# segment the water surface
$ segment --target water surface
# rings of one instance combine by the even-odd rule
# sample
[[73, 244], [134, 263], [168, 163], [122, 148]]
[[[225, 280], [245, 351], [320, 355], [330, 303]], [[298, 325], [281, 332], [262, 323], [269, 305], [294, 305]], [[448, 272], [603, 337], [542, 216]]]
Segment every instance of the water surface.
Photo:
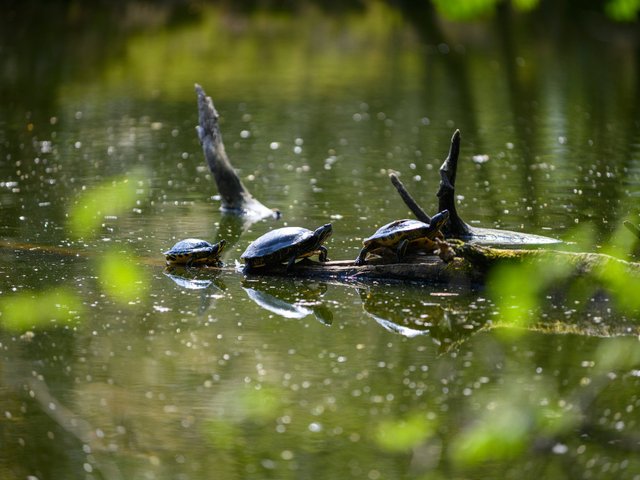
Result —
[[[244, 14], [211, 7], [166, 21], [162, 8], [128, 12], [129, 24], [106, 18], [62, 16], [55, 10], [29, 13], [51, 48], [35, 48], [20, 13], [3, 23], [0, 131], [0, 290], [2, 298], [0, 341], [0, 478], [324, 478], [639, 478], [637, 315], [604, 296], [558, 296], [533, 309], [535, 322], [525, 328], [509, 327], [484, 286], [335, 283], [243, 276], [232, 271], [166, 272], [161, 252], [183, 237], [230, 240], [224, 260], [232, 266], [251, 240], [275, 227], [335, 225], [328, 246], [331, 259], [355, 259], [362, 239], [389, 221], [410, 216], [387, 178], [395, 170], [428, 212], [435, 213], [438, 172], [456, 127], [463, 133], [458, 182], [458, 209], [469, 223], [553, 236], [593, 252], [620, 241], [619, 228], [625, 218], [640, 224], [636, 204], [640, 189], [640, 140], [637, 45], [630, 36], [597, 36], [585, 26], [539, 34], [539, 24], [517, 15], [469, 25], [442, 23], [439, 31], [428, 30], [389, 7], [377, 5], [332, 17], [312, 9], [296, 15], [263, 12]], [[249, 189], [264, 203], [283, 212], [283, 218], [246, 226], [222, 216], [194, 129], [197, 119], [195, 82], [201, 83], [220, 111], [226, 149]], [[72, 229], [79, 212], [98, 209], [97, 222], [80, 234]], [[88, 195], [115, 190], [119, 194], [90, 203]], [[33, 320], [12, 324], [21, 312]]]

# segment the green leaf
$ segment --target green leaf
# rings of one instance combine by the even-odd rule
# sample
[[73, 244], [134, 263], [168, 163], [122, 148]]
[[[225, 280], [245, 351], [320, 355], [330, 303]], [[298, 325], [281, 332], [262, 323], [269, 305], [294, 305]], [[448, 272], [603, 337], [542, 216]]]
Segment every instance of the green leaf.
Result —
[[425, 418], [423, 414], [416, 414], [406, 419], [398, 420], [387, 420], [378, 424], [375, 435], [376, 443], [384, 450], [391, 452], [406, 452], [421, 444], [433, 434], [434, 430], [432, 423]]
[[137, 185], [144, 177], [143, 172], [136, 172], [124, 177], [118, 178], [86, 191], [81, 194], [76, 203], [69, 211], [68, 229], [73, 238], [84, 238], [92, 236], [99, 232], [103, 221], [106, 216], [116, 217], [128, 211], [134, 207], [138, 198]]
[[601, 343], [596, 353], [596, 368], [600, 371], [604, 373], [614, 370], [621, 370], [636, 369], [640, 367], [640, 343], [637, 338], [614, 338]]
[[526, 12], [530, 11], [536, 8], [539, 4], [539, 0], [512, 0], [513, 5], [516, 9], [521, 11]]
[[209, 419], [204, 422], [202, 428], [205, 437], [210, 445], [217, 450], [228, 451], [232, 450], [242, 443], [241, 428], [231, 422], [220, 419]]
[[42, 292], [22, 292], [0, 299], [0, 325], [8, 330], [17, 331], [24, 331], [34, 328], [44, 328], [51, 325], [63, 323], [68, 323], [81, 317], [81, 312], [83, 308], [81, 301], [70, 291], [64, 288], [57, 288]]
[[263, 387], [259, 390], [253, 389], [249, 389], [242, 392], [238, 399], [243, 410], [246, 414], [246, 418], [261, 421], [265, 421], [273, 419], [279, 415], [282, 404], [280, 391], [276, 389], [267, 387]]
[[609, 0], [605, 6], [605, 11], [608, 16], [614, 20], [624, 22], [632, 22], [636, 20], [638, 16], [638, 12], [640, 11], [640, 0]]
[[484, 16], [493, 12], [498, 0], [434, 0], [434, 4], [438, 12], [444, 17], [450, 20], [458, 21], [471, 20]]
[[466, 465], [475, 464], [487, 461], [500, 461], [516, 458], [524, 452], [529, 440], [530, 415], [524, 410], [509, 406], [504, 406], [497, 412], [491, 412], [455, 439], [451, 447], [451, 454], [454, 460]]
[[131, 263], [130, 259], [132, 256], [128, 251], [113, 251], [107, 252], [100, 258], [98, 268], [98, 275], [100, 283], [103, 289], [109, 296], [122, 303], [128, 303], [139, 300], [145, 293], [148, 286], [145, 282], [146, 277], [137, 265]]

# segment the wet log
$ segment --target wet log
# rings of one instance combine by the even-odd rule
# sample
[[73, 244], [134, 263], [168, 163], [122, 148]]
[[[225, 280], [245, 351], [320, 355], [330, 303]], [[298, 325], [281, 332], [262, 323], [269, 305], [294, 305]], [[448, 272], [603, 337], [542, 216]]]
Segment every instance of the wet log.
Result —
[[262, 275], [288, 276], [320, 280], [334, 280], [347, 283], [396, 282], [412, 282], [416, 283], [469, 285], [482, 282], [484, 278], [483, 272], [479, 270], [474, 270], [468, 262], [461, 258], [455, 258], [452, 262], [446, 263], [436, 256], [406, 256], [401, 263], [368, 262], [366, 265], [356, 266], [352, 260], [329, 261], [325, 263], [316, 262], [306, 259], [297, 263], [292, 270], [288, 272], [285, 265], [262, 271], [256, 270], [248, 276]]
[[557, 264], [567, 266], [564, 272], [565, 278], [576, 278], [600, 275], [602, 271], [612, 268], [623, 272], [631, 278], [640, 278], [640, 263], [630, 262], [604, 254], [571, 252], [550, 250], [532, 250], [500, 249], [460, 242], [453, 245], [455, 256], [449, 263], [434, 255], [413, 255], [405, 257], [402, 263], [386, 263], [381, 259], [371, 261], [362, 266], [356, 266], [352, 260], [332, 261], [321, 263], [306, 259], [297, 263], [289, 273], [284, 265], [268, 270], [254, 272], [250, 275], [263, 275], [292, 276], [313, 279], [368, 283], [377, 281], [390, 282], [408, 282], [465, 286], [480, 285], [484, 283], [489, 273], [498, 266], [511, 265], [523, 265], [528, 263]]
[[196, 84], [195, 88], [197, 95], [199, 118], [199, 124], [196, 128], [207, 164], [214, 177], [221, 199], [221, 210], [226, 213], [259, 219], [271, 217], [276, 218], [280, 217], [280, 212], [267, 207], [254, 198], [242, 182], [227, 156], [219, 125], [219, 116], [211, 98], [207, 95], [200, 85]]

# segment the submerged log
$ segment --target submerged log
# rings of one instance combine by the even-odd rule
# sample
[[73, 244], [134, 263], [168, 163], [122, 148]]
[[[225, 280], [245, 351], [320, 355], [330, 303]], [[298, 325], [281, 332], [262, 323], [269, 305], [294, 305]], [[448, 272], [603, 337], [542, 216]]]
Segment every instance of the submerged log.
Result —
[[214, 177], [221, 199], [221, 210], [226, 213], [259, 219], [271, 217], [276, 218], [280, 217], [280, 212], [267, 207], [253, 197], [249, 191], [244, 185], [230, 162], [226, 152], [218, 122], [219, 116], [211, 98], [204, 91], [200, 85], [196, 84], [195, 89], [198, 97], [199, 123], [197, 130], [199, 138], [207, 164]]

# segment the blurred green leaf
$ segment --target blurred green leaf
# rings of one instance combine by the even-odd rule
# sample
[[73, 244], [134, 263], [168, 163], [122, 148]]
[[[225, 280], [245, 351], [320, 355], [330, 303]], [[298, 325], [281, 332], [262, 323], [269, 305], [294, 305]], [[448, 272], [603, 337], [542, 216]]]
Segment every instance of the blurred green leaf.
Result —
[[421, 444], [434, 433], [433, 423], [429, 421], [421, 414], [416, 414], [406, 419], [398, 420], [387, 420], [378, 424], [375, 435], [376, 443], [383, 449], [390, 452], [406, 452]]
[[84, 238], [92, 236], [99, 232], [105, 216], [112, 216], [116, 217], [133, 208], [138, 198], [137, 185], [146, 177], [141, 170], [123, 177], [112, 180], [102, 185], [83, 192], [77, 200], [76, 204], [70, 209], [68, 224], [70, 234], [75, 238]]
[[605, 6], [605, 11], [608, 16], [614, 20], [626, 22], [632, 22], [637, 20], [640, 9], [640, 0], [609, 0]]
[[625, 264], [621, 262], [611, 261], [602, 266], [596, 273], [598, 277], [607, 288], [614, 298], [618, 307], [629, 312], [635, 312], [640, 309], [640, 280], [637, 273], [630, 272]]
[[602, 250], [601, 252], [615, 257], [624, 259], [631, 252], [638, 241], [638, 238], [621, 222], [613, 234], [607, 245]]
[[124, 303], [128, 303], [138, 300], [146, 291], [148, 287], [145, 281], [146, 277], [137, 265], [131, 263], [130, 259], [132, 256], [128, 251], [114, 251], [107, 252], [100, 257], [98, 268], [98, 275], [101, 286], [106, 293], [117, 301]]
[[613, 338], [601, 343], [596, 352], [596, 368], [600, 371], [604, 373], [614, 370], [626, 370], [634, 368], [640, 368], [640, 341], [636, 338]]
[[[500, 324], [516, 327], [526, 327], [534, 317], [535, 312], [546, 300], [543, 294], [551, 287], [558, 284], [568, 277], [573, 268], [570, 261], [560, 261], [556, 259], [543, 256], [539, 257], [533, 256], [525, 260], [512, 263], [505, 263], [497, 267], [491, 274], [488, 280], [488, 291], [495, 304], [500, 315]], [[519, 330], [500, 331], [507, 335], [513, 335]]]
[[470, 20], [492, 13], [499, 0], [434, 0], [433, 2], [437, 10], [441, 15], [450, 20]]
[[261, 421], [271, 420], [279, 415], [282, 404], [281, 399], [281, 392], [276, 388], [263, 387], [259, 389], [250, 389], [243, 391], [238, 399], [238, 401], [243, 411], [246, 412], [246, 418]]
[[494, 300], [497, 308], [500, 313], [500, 322], [514, 327], [525, 326], [530, 322], [531, 313], [538, 303], [537, 294], [541, 286], [535, 276], [535, 267], [530, 264], [520, 264], [518, 265], [504, 265], [497, 268], [492, 274], [488, 283], [490, 294]]
[[58, 323], [67, 323], [80, 318], [83, 307], [81, 301], [70, 291], [64, 288], [56, 288], [43, 292], [23, 292], [0, 299], [0, 325], [7, 329], [15, 331], [24, 331], [34, 328], [39, 328]]
[[535, 9], [539, 4], [539, 0], [512, 0], [514, 7], [518, 10], [526, 12]]
[[233, 450], [238, 444], [242, 438], [241, 432], [239, 427], [231, 422], [223, 419], [210, 419], [205, 421], [202, 428], [204, 435], [210, 445], [218, 450], [226, 451]]
[[451, 446], [451, 454], [454, 461], [469, 465], [493, 460], [500, 461], [512, 459], [522, 454], [529, 442], [529, 430], [533, 413], [511, 406], [502, 406], [489, 413], [475, 424], [455, 438]]
[[568, 409], [557, 406], [544, 406], [537, 409], [537, 425], [542, 434], [549, 436], [555, 436], [567, 433], [576, 427], [580, 421], [580, 412], [576, 409]]

